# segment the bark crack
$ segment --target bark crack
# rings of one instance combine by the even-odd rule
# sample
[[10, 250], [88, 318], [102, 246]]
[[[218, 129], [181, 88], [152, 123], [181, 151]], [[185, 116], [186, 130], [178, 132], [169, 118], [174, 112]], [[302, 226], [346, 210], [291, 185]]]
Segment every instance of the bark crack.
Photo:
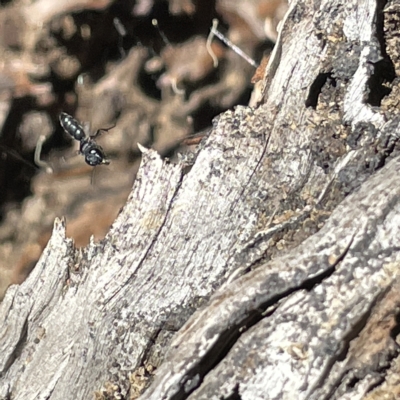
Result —
[[[272, 316], [279, 307], [279, 302], [297, 291], [305, 290], [310, 291], [332, 275], [336, 269], [337, 265], [345, 258], [353, 242], [354, 234], [353, 234], [348, 244], [332, 265], [321, 273], [309, 279], [305, 279], [303, 283], [296, 287], [287, 289], [281, 293], [277, 294], [248, 314], [245, 318], [221, 332], [218, 339], [215, 343], [202, 358], [200, 362], [187, 372], [180, 383], [180, 389], [175, 394], [171, 396], [171, 400], [185, 400], [196, 389], [200, 387], [206, 375], [218, 365], [226, 356], [240, 337], [243, 334], [253, 327], [263, 319]], [[191, 384], [194, 382], [198, 383], [195, 385]], [[188, 382], [192, 383], [188, 386]]]

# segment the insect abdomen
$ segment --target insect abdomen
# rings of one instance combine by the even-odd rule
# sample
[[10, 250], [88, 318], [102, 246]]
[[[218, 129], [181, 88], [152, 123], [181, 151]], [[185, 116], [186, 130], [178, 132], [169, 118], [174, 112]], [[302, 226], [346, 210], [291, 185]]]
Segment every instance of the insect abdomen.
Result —
[[85, 138], [85, 133], [83, 129], [80, 125], [78, 121], [68, 114], [64, 112], [61, 112], [59, 117], [61, 126], [63, 127], [63, 129], [75, 139], [79, 141]]

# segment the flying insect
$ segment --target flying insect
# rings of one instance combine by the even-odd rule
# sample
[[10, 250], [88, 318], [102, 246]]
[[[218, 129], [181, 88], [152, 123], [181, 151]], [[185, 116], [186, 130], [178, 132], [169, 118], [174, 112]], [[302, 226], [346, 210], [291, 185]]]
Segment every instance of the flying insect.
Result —
[[80, 142], [80, 148], [79, 152], [85, 157], [85, 162], [89, 165], [94, 167], [98, 165], [104, 164], [108, 165], [110, 162], [107, 158], [104, 151], [100, 145], [98, 145], [95, 139], [104, 131], [107, 132], [115, 126], [105, 129], [101, 129], [97, 130], [95, 134], [90, 136], [86, 135], [84, 129], [80, 123], [70, 115], [64, 112], [61, 112], [59, 117], [60, 123], [65, 132], [72, 136], [76, 140]]

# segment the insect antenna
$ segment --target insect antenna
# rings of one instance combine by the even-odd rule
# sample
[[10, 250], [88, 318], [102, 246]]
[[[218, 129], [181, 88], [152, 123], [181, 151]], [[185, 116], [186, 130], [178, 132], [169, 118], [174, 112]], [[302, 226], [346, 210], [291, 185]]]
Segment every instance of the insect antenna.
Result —
[[107, 132], [112, 129], [116, 127], [116, 124], [114, 124], [114, 125], [108, 128], [102, 128], [97, 130], [95, 134], [90, 136], [91, 139], [94, 139], [102, 135], [104, 133], [102, 132]]

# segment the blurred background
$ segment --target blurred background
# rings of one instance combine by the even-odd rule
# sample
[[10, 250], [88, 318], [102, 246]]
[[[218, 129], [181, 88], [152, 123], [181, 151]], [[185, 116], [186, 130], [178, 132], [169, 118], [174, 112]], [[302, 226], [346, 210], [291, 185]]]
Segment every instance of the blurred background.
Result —
[[[173, 162], [194, 150], [189, 139], [193, 134], [206, 135], [215, 116], [238, 104], [247, 104], [255, 84], [262, 79], [264, 67], [277, 36], [276, 27], [288, 7], [285, 0], [173, 0], [167, 1], [145, 0], [0, 0], [0, 301], [9, 284], [22, 282], [33, 268], [50, 236], [54, 218], [65, 216], [67, 221], [67, 235], [73, 238], [77, 247], [85, 246], [93, 234], [96, 240], [102, 239], [129, 195], [140, 161], [140, 153], [137, 144], [153, 148]], [[61, 111], [67, 112], [79, 121], [89, 134], [101, 128], [115, 127], [97, 139], [112, 163], [91, 168], [77, 152], [80, 144], [62, 130], [58, 118]], [[215, 37], [210, 45], [218, 62], [216, 66], [207, 49], [206, 42], [214, 18], [219, 20], [218, 30], [260, 65], [259, 71]], [[43, 143], [40, 157], [44, 164], [39, 166], [34, 161], [35, 149], [40, 139]]]

